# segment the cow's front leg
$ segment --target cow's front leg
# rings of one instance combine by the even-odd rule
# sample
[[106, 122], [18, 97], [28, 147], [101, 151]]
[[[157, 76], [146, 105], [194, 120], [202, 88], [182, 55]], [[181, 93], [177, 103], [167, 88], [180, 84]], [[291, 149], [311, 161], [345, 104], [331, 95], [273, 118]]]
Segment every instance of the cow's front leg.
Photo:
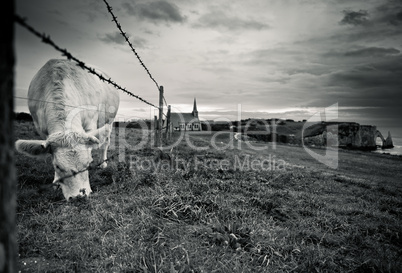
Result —
[[107, 151], [109, 147], [110, 143], [110, 132], [109, 134], [106, 138], [105, 142], [99, 147], [99, 157], [100, 163], [99, 167], [103, 169], [107, 167], [107, 161], [106, 163], [107, 157]]

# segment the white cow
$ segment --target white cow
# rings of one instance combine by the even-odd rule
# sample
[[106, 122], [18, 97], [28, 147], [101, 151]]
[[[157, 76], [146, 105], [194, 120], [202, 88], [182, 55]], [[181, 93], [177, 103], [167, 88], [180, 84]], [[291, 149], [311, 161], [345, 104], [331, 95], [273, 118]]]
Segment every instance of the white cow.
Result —
[[[17, 140], [15, 149], [25, 154], [36, 157], [51, 154], [53, 159], [52, 161], [55, 171], [54, 181], [60, 185], [64, 196], [68, 201], [72, 197], [89, 195], [92, 191], [89, 182], [88, 171], [80, 172], [86, 169], [92, 161], [91, 150], [97, 147], [100, 151], [100, 158], [103, 162], [107, 157], [107, 151], [110, 141], [111, 125], [115, 117], [119, 104], [119, 94], [116, 89], [98, 79], [95, 75], [88, 73], [71, 61], [65, 60], [49, 60], [34, 77], [30, 84], [28, 94], [28, 106], [38, 132], [45, 141], [37, 140]], [[106, 167], [106, 161], [100, 167]], [[59, 179], [67, 176], [69, 178]], [[108, 76], [102, 72], [105, 77]]]

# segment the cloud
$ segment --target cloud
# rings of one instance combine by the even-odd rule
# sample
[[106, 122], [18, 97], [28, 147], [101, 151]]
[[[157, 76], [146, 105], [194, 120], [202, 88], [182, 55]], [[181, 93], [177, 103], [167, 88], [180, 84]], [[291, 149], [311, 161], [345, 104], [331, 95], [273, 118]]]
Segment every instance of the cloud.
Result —
[[[99, 37], [100, 40], [108, 44], [117, 44], [122, 45], [126, 44], [126, 40], [125, 39], [120, 33], [120, 32], [115, 31], [117, 32], [111, 33], [107, 33], [101, 37]], [[147, 43], [148, 42], [144, 39], [139, 37], [135, 37], [131, 39], [130, 38], [128, 33], [125, 34], [129, 37], [131, 43], [133, 44], [134, 48], [145, 48]]]
[[364, 58], [379, 57], [384, 57], [389, 56], [396, 55], [400, 53], [400, 50], [393, 48], [371, 47], [365, 47], [354, 50], [346, 51], [331, 51], [322, 55], [325, 57], [360, 57]]
[[384, 56], [395, 55], [400, 53], [400, 51], [394, 48], [389, 48], [371, 47], [367, 47], [369, 48], [365, 48], [357, 50], [346, 52], [345, 51], [345, 56], [354, 57], [365, 57], [380, 56]]
[[120, 44], [121, 45], [125, 43], [125, 40], [123, 36], [118, 32], [113, 32], [115, 33], [107, 33], [102, 37], [98, 38], [103, 42], [111, 44], [112, 43]]
[[269, 27], [267, 23], [257, 21], [251, 18], [245, 19], [233, 16], [229, 16], [222, 11], [214, 11], [203, 15], [199, 18], [198, 22], [193, 25], [194, 27], [201, 28], [219, 28], [227, 30], [259, 30], [266, 29]]
[[232, 121], [240, 119], [254, 118], [258, 118], [265, 119], [272, 118], [285, 119], [290, 118], [298, 120], [302, 120], [303, 118], [310, 117], [312, 114], [310, 110], [306, 108], [306, 109], [301, 108], [296, 110], [284, 111], [277, 112], [266, 110], [268, 111], [258, 111], [246, 110], [242, 109], [240, 112], [232, 110], [224, 111], [200, 111], [201, 118], [208, 120], [222, 120], [228, 119]]
[[129, 15], [137, 16], [138, 18], [151, 21], [157, 23], [157, 22], [176, 23], [180, 23], [185, 21], [186, 17], [182, 15], [178, 7], [174, 4], [162, 0], [162, 1], [147, 2], [141, 3], [124, 3], [123, 7]]
[[342, 86], [346, 86], [358, 89], [363, 88], [374, 88], [395, 89], [399, 89], [402, 85], [402, 80], [400, 76], [396, 73], [392, 71], [382, 70], [378, 70], [373, 67], [365, 66], [355, 67], [354, 69], [350, 70], [341, 71], [334, 73], [330, 76], [330, 85]]
[[136, 48], [142, 48], [140, 49], [146, 48], [147, 40], [140, 37], [134, 37], [132, 41], [132, 43], [135, 49]]
[[398, 23], [402, 23], [402, 11], [401, 11], [397, 13], [393, 19], [391, 19], [391, 23], [398, 25], [400, 24]]
[[402, 95], [400, 91], [402, 84], [402, 79], [400, 76], [402, 72], [402, 56], [398, 55], [398, 56], [367, 64], [356, 66], [351, 68], [338, 71], [330, 74], [327, 79], [328, 88], [335, 90], [334, 96], [336, 96], [348, 102], [357, 105], [368, 106], [379, 105], [377, 106], [387, 107], [389, 112], [390, 111], [395, 108], [400, 110], [400, 101], [402, 101]]
[[389, 1], [385, 4], [381, 5], [377, 7], [376, 11], [378, 12], [379, 16], [378, 20], [381, 22], [385, 22], [391, 25], [397, 26], [402, 23], [402, 2], [400, 1]]
[[344, 24], [355, 25], [355, 26], [360, 25], [364, 25], [368, 23], [368, 12], [364, 10], [355, 11], [347, 10], [343, 10], [344, 16], [344, 17], [340, 22], [340, 24]]

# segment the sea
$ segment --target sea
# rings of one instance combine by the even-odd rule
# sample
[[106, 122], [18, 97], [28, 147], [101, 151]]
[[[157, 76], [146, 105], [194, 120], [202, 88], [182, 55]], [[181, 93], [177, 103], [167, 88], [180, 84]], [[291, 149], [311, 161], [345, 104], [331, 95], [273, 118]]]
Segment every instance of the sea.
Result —
[[[377, 150], [371, 152], [378, 153], [387, 153], [393, 155], [402, 155], [402, 137], [396, 137], [392, 136], [393, 143], [394, 147], [389, 149], [382, 149], [381, 147], [377, 147]], [[382, 144], [378, 137], [377, 141], [377, 145], [381, 146]], [[386, 137], [386, 136], [387, 135], [383, 136]]]

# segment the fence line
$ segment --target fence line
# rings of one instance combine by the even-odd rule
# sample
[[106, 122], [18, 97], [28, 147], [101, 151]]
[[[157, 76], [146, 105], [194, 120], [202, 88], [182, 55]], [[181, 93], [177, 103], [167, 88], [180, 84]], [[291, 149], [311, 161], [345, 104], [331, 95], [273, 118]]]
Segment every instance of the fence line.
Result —
[[49, 35], [41, 34], [31, 26], [27, 24], [25, 19], [20, 16], [16, 14], [14, 16], [14, 20], [19, 24], [25, 28], [38, 37], [42, 39], [42, 42], [50, 45], [58, 51], [62, 53], [63, 56], [67, 57], [67, 59], [75, 61], [81, 68], [86, 70], [90, 73], [96, 75], [100, 80], [108, 83], [112, 85], [116, 88], [137, 99], [155, 108], [159, 109], [160, 108], [151, 103], [127, 90], [127, 89], [120, 86], [115, 82], [110, 79], [112, 78], [106, 79], [102, 74], [98, 73], [95, 69], [88, 66], [83, 62], [75, 57], [65, 49], [60, 48], [59, 46], [52, 41]]

